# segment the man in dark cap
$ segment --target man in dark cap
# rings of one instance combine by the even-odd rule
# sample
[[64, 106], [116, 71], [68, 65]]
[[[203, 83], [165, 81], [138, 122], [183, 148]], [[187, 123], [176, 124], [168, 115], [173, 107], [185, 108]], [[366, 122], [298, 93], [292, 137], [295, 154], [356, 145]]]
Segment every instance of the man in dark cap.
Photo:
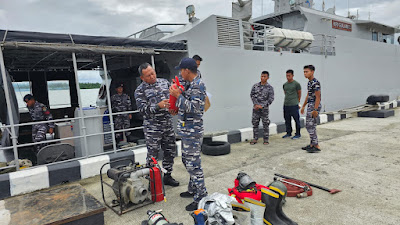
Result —
[[146, 146], [148, 150], [146, 160], [148, 165], [150, 165], [152, 161], [152, 157], [157, 158], [159, 152], [162, 151], [164, 152], [162, 165], [166, 172], [163, 179], [165, 185], [174, 186], [179, 186], [179, 182], [174, 179], [171, 174], [173, 170], [174, 159], [176, 155], [176, 150], [175, 135], [173, 126], [172, 117], [168, 109], [169, 107], [169, 91], [170, 84], [166, 79], [158, 78], [156, 72], [149, 63], [144, 63], [139, 66], [138, 70], [142, 82], [135, 91], [135, 98], [138, 111], [143, 115], [143, 124], [146, 141]]
[[[132, 110], [130, 97], [127, 94], [123, 93], [123, 84], [121, 83], [116, 86], [116, 91], [117, 93], [112, 96], [111, 99], [112, 112], [115, 113], [123, 112]], [[117, 130], [124, 129], [128, 129], [130, 126], [130, 120], [133, 116], [130, 114], [121, 114], [113, 116], [114, 122], [114, 129]], [[115, 134], [117, 143], [123, 140], [123, 132], [118, 132]], [[130, 131], [125, 131], [125, 135], [127, 138], [130, 134]]]
[[179, 69], [183, 79], [187, 82], [187, 86], [183, 93], [180, 89], [169, 88], [170, 94], [177, 98], [176, 105], [178, 108], [178, 132], [182, 139], [182, 160], [190, 176], [188, 187], [188, 191], [181, 193], [180, 196], [186, 198], [193, 198], [193, 202], [185, 207], [187, 211], [192, 211], [197, 209], [199, 201], [207, 195], [207, 191], [205, 185], [203, 170], [201, 166], [201, 138], [202, 140], [204, 130], [202, 117], [204, 113], [206, 93], [206, 87], [197, 73], [197, 65], [194, 59], [190, 58], [184, 58], [176, 68]]
[[197, 66], [197, 74], [201, 79], [201, 74], [198, 68], [199, 68], [200, 65], [203, 60], [202, 59], [199, 55], [195, 55], [192, 57], [195, 61]]
[[[44, 121], [48, 121], [53, 120], [52, 114], [51, 114], [49, 109], [43, 104], [35, 100], [35, 98], [30, 94], [26, 94], [23, 99], [26, 104], [29, 111], [29, 113], [31, 117], [34, 122]], [[33, 142], [38, 142], [45, 141], [46, 139], [46, 134], [48, 131], [51, 135], [54, 131], [54, 123], [50, 122], [52, 123], [44, 123], [32, 125], [32, 138]], [[39, 144], [35, 145], [35, 153], [37, 154], [41, 148], [47, 145], [46, 143], [41, 143], [43, 144]]]

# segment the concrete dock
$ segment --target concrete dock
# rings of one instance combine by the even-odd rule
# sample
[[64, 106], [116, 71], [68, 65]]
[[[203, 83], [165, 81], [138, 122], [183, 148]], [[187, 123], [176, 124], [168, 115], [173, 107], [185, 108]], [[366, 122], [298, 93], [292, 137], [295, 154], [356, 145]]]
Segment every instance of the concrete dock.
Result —
[[[293, 198], [287, 198], [287, 202], [284, 207], [284, 211], [288, 216], [299, 224], [331, 225], [356, 224], [390, 224], [394, 225], [400, 223], [400, 178], [398, 174], [400, 170], [400, 109], [395, 109], [396, 116], [383, 119], [365, 118], [352, 118], [317, 126], [322, 152], [314, 154], [310, 154], [300, 148], [309, 144], [309, 137], [306, 130], [302, 129], [302, 138], [298, 140], [282, 139], [280, 134], [271, 136], [270, 145], [264, 146], [261, 141], [255, 145], [250, 145], [246, 143], [233, 144], [231, 154], [224, 156], [210, 156], [202, 155], [202, 165], [204, 170], [206, 186], [209, 194], [216, 192], [228, 194], [227, 188], [233, 187], [233, 182], [239, 171], [243, 171], [250, 175], [256, 182], [265, 185], [273, 181], [274, 173], [279, 173], [330, 188], [339, 189], [343, 191], [334, 195], [313, 187], [313, 196], [301, 199]], [[169, 221], [181, 223], [188, 225], [193, 224], [193, 220], [184, 208], [192, 200], [179, 198], [179, 193], [187, 190], [187, 185], [189, 177], [179, 156], [175, 160], [173, 176], [182, 184], [178, 187], [173, 187], [166, 186], [167, 202], [152, 204], [120, 216], [108, 209], [104, 214], [106, 224], [137, 224], [146, 219], [146, 211], [150, 209], [154, 210], [163, 209], [163, 213]], [[78, 182], [90, 193], [102, 202], [99, 176]], [[107, 190], [106, 196], [110, 197], [114, 194]]]

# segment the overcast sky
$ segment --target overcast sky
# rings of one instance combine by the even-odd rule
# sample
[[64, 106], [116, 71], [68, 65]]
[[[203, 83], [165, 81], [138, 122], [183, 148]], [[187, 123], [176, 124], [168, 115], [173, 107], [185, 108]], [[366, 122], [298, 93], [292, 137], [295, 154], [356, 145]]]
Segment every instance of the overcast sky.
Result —
[[[183, 23], [188, 21], [185, 11], [187, 5], [193, 4], [196, 9], [196, 17], [203, 19], [213, 14], [225, 16], [231, 16], [231, 0], [0, 0], [0, 29], [20, 30], [29, 31], [63, 33], [114, 36], [127, 36], [135, 32], [158, 23]], [[369, 10], [371, 13], [371, 20], [393, 26], [400, 25], [400, 0], [349, 0], [350, 11], [353, 16], [359, 11], [360, 19], [368, 19]], [[253, 18], [273, 12], [274, 4], [273, 0], [253, 0]], [[348, 5], [348, 0], [325, 0], [325, 9], [332, 8], [336, 1], [336, 13], [347, 17]], [[79, 74], [80, 82], [101, 82], [97, 72], [85, 71]], [[314, 9], [322, 10], [322, 0], [314, 0]]]
[[[115, 36], [126, 36], [142, 29], [158, 23], [187, 22], [187, 17], [185, 11], [186, 6], [191, 4], [195, 5], [196, 11], [196, 17], [201, 19], [213, 14], [231, 16], [231, 4], [232, 0], [0, 0], [0, 29], [20, 30], [46, 32], [83, 34]], [[386, 24], [394, 26], [400, 24], [400, 0], [349, 0], [351, 13], [355, 15], [357, 9], [359, 9], [360, 19], [368, 19], [368, 12], [371, 11], [371, 19]], [[257, 17], [263, 14], [272, 13], [274, 4], [272, 0], [253, 0], [253, 17]], [[336, 4], [337, 14], [347, 16], [347, 0], [336, 0]], [[322, 5], [322, 0], [314, 0], [314, 8], [321, 10]], [[335, 0], [325, 0], [326, 9], [333, 7]]]

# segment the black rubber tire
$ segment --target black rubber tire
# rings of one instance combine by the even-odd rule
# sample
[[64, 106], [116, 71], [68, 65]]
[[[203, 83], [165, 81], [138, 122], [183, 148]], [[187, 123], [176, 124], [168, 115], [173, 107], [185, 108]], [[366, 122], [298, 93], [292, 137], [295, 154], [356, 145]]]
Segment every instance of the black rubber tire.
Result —
[[389, 95], [372, 95], [367, 98], [367, 104], [375, 105], [376, 103], [381, 102], [388, 102], [389, 100]]
[[221, 141], [214, 141], [207, 143], [203, 143], [202, 148], [202, 150], [203, 154], [208, 155], [214, 156], [225, 155], [230, 153], [231, 149], [230, 143]]

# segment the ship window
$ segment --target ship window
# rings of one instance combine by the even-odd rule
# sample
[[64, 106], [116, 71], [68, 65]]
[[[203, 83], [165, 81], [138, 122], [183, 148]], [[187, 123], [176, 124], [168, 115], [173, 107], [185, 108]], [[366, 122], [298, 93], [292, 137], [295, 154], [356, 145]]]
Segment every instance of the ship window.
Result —
[[[102, 79], [98, 70], [79, 70], [78, 73], [78, 78], [79, 82], [81, 99], [82, 103], [82, 107], [96, 106], [96, 102], [99, 94], [99, 90], [102, 83]], [[111, 81], [110, 77], [109, 80]]]
[[47, 84], [48, 89], [49, 103], [50, 109], [54, 109], [61, 108], [71, 107], [71, 99], [70, 94], [69, 81], [67, 80], [58, 80], [56, 81], [48, 81]]
[[18, 104], [19, 111], [22, 112], [26, 111], [27, 113], [27, 110], [25, 102], [23, 101], [23, 97], [27, 94], [31, 94], [32, 92], [32, 83], [28, 81], [23, 81], [25, 82], [12, 82]]
[[372, 40], [374, 41], [378, 41], [378, 33], [376, 32], [372, 32]]
[[394, 44], [394, 36], [392, 35], [386, 34], [381, 35], [383, 36], [383, 40], [387, 41], [386, 42], [386, 43], [393, 44]]

